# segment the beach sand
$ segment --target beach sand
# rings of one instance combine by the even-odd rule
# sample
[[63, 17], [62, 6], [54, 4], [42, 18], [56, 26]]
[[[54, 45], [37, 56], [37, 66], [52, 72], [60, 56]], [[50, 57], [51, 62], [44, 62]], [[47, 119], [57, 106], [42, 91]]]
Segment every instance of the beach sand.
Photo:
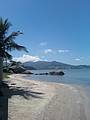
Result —
[[8, 103], [9, 109], [8, 107], [9, 115], [9, 120], [90, 120], [90, 113], [88, 105], [88, 100], [83, 90], [77, 89], [74, 87], [70, 85], [64, 84], [55, 83], [47, 82], [43, 82], [32, 80], [28, 80], [23, 77], [26, 75], [15, 74], [13, 75], [11, 75], [9, 80], [8, 81], [9, 87], [10, 85], [9, 96], [9, 105]]

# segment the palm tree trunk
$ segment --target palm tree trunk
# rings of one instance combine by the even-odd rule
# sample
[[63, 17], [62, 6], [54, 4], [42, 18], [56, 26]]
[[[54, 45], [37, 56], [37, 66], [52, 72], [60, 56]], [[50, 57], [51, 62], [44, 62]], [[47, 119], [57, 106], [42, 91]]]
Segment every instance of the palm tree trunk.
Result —
[[3, 59], [4, 58], [0, 57], [0, 85], [2, 83], [3, 77]]

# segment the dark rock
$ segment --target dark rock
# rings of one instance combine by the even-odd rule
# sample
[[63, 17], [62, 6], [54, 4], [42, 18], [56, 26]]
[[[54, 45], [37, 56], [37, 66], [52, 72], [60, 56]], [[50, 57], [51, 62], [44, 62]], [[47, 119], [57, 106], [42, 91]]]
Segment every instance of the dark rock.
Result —
[[48, 73], [51, 75], [55, 75], [55, 72], [53, 71]]
[[48, 73], [51, 75], [62, 75], [60, 76], [64, 75], [64, 72], [63, 71], [53, 71]]
[[45, 75], [42, 73], [38, 74], [41, 75]]
[[45, 72], [47, 73], [43, 73], [35, 74], [36, 75], [48, 75], [50, 73]]
[[37, 73], [34, 75], [61, 75], [61, 76], [65, 74], [63, 71], [54, 71], [47, 73], [48, 72], [44, 73]]
[[50, 73], [45, 73], [45, 75], [48, 75]]
[[65, 74], [62, 70], [61, 72], [60, 70], [59, 75], [64, 75]]
[[37, 75], [39, 74], [34, 74]]
[[15, 73], [11, 70], [10, 69], [8, 73], [12, 74]]
[[13, 73], [19, 74], [17, 73], [23, 73], [26, 69], [24, 67], [20, 66], [13, 66], [9, 68], [9, 69], [13, 71]]
[[33, 74], [30, 70], [26, 70], [22, 73], [25, 74]]

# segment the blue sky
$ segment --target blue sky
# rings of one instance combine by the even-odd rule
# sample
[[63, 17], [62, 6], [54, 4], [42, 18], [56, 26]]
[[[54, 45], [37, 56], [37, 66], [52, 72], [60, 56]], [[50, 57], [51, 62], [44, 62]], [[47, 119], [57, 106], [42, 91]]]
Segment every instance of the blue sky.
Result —
[[24, 35], [22, 35], [15, 40], [19, 43], [25, 46], [26, 46], [29, 51], [29, 53], [28, 54], [24, 52], [15, 52], [17, 51], [12, 52], [13, 55], [15, 59], [21, 60], [34, 60], [32, 61], [39, 60], [58, 61], [66, 63], [75, 64], [90, 64], [90, 1], [88, 0], [13, 0], [1, 0], [0, 3], [0, 16], [4, 18], [8, 18], [9, 20], [13, 25], [11, 29], [12, 30], [19, 30], [23, 31]]

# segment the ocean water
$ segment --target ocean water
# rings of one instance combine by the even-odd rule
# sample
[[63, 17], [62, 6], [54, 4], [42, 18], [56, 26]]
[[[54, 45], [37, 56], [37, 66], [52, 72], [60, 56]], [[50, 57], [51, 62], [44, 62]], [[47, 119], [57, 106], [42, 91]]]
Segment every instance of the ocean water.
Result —
[[[28, 78], [33, 80], [46, 81], [51, 82], [64, 83], [71, 84], [82, 85], [86, 86], [84, 85], [88, 86], [89, 85], [90, 87], [90, 69], [69, 69], [67, 70], [63, 70], [65, 74], [64, 76], [60, 76], [56, 75], [55, 76], [47, 75], [31, 75], [26, 78]], [[56, 71], [54, 70], [32, 70], [32, 72], [36, 74], [37, 73], [38, 74], [39, 73], [43, 73], [52, 71]]]
[[[71, 85], [83, 87], [87, 93], [87, 95], [88, 93], [90, 97], [90, 69], [69, 69], [67, 70], [63, 70], [65, 74], [64, 76], [58, 76], [44, 75], [29, 75], [25, 78], [32, 80], [37, 80], [41, 81], [54, 82], [58, 83], [71, 84]], [[54, 70], [32, 70], [33, 73], [43, 73], [52, 71], [56, 71]]]

